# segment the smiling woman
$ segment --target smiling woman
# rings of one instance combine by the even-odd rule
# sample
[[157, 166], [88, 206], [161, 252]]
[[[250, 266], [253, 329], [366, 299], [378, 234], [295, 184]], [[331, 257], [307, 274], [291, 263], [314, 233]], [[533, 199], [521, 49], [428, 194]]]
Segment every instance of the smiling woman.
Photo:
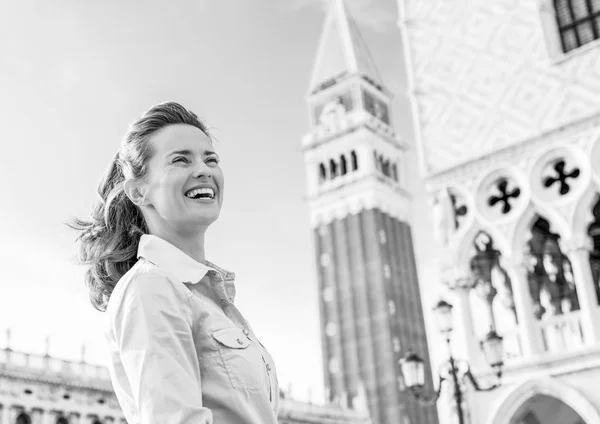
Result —
[[111, 355], [109, 369], [116, 395], [128, 422], [149, 424], [180, 423], [208, 424], [225, 422], [245, 424], [273, 424], [277, 422], [279, 392], [276, 371], [271, 357], [234, 304], [235, 292], [234, 275], [205, 259], [204, 238], [207, 228], [218, 218], [223, 201], [224, 177], [209, 133], [197, 116], [179, 104], [170, 102], [154, 106], [130, 127], [98, 190], [100, 197], [89, 220], [75, 219], [71, 226], [78, 231], [79, 259], [87, 267], [86, 278], [93, 307], [108, 314], [106, 337]]

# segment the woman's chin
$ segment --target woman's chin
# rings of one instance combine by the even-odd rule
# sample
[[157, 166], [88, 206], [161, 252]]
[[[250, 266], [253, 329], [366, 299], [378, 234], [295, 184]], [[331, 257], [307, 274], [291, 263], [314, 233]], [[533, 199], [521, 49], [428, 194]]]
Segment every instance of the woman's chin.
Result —
[[196, 225], [197, 226], [206, 226], [211, 224], [215, 222], [218, 218], [220, 214], [220, 209], [216, 208], [213, 210], [206, 210], [201, 213], [196, 213], [190, 216], [189, 224], [192, 226]]

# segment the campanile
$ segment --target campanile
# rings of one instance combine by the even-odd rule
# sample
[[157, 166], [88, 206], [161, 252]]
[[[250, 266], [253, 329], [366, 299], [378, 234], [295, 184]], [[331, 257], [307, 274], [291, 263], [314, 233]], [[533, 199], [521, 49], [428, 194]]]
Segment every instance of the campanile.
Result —
[[405, 167], [407, 144], [395, 134], [390, 111], [391, 93], [386, 89], [354, 21], [342, 0], [334, 0], [325, 22], [317, 53], [307, 98], [310, 115], [310, 132], [302, 139], [307, 175], [308, 196], [316, 258], [325, 384], [328, 401], [352, 408], [368, 407], [374, 424], [434, 424], [438, 422], [435, 407], [425, 408], [416, 405], [405, 388], [397, 361], [411, 348], [425, 355], [428, 350], [409, 219], [411, 197], [407, 187]]

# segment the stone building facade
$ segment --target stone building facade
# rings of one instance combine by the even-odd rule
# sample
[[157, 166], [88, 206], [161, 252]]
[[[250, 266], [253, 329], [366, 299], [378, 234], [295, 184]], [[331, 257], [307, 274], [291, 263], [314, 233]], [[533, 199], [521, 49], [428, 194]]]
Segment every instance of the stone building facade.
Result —
[[375, 424], [436, 424], [438, 419], [435, 407], [420, 408], [405, 389], [398, 361], [410, 347], [426, 353], [428, 349], [410, 225], [411, 198], [404, 169], [408, 144], [395, 133], [390, 110], [392, 95], [385, 87], [357, 26], [342, 0], [331, 1], [318, 47], [307, 98], [310, 118], [310, 130], [302, 140], [307, 176], [307, 188], [317, 268], [325, 383], [328, 400], [344, 407], [368, 411]]
[[[38, 355], [13, 350], [9, 347], [0, 350], [0, 424], [127, 424], [113, 391], [108, 371], [106, 367], [85, 363], [83, 350], [81, 361], [70, 361], [54, 358], [49, 355]], [[300, 402], [283, 397], [279, 417], [279, 424], [372, 424], [367, 414], [330, 405], [322, 405]]]
[[[433, 208], [432, 219], [437, 239], [440, 279], [450, 288], [460, 323], [460, 344], [479, 377], [490, 377], [477, 343], [491, 327], [503, 336], [506, 349], [503, 387], [487, 393], [470, 391], [466, 404], [472, 424], [600, 424], [600, 279], [600, 0], [497, 0], [475, 1], [443, 0], [398, 0], [399, 22], [403, 40], [416, 137], [421, 153], [421, 166]], [[448, 402], [439, 408], [444, 423], [455, 422]]]

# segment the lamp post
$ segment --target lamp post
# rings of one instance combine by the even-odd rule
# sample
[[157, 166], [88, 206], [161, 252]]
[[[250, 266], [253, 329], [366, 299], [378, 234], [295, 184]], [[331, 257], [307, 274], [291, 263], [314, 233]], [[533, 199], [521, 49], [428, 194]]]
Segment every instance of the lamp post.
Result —
[[460, 383], [466, 380], [471, 382], [476, 391], [489, 391], [499, 387], [502, 374], [503, 360], [503, 347], [502, 338], [492, 329], [480, 343], [482, 349], [487, 362], [495, 371], [497, 382], [491, 386], [485, 387], [481, 386], [471, 372], [469, 362], [455, 359], [452, 353], [451, 347], [452, 319], [452, 305], [441, 299], [433, 309], [439, 331], [445, 336], [449, 355], [448, 361], [442, 364], [438, 373], [439, 380], [438, 391], [428, 396], [423, 394], [423, 390], [425, 379], [424, 361], [415, 353], [410, 351], [399, 361], [406, 385], [417, 400], [424, 405], [434, 405], [439, 398], [444, 381], [451, 381], [453, 386], [453, 394], [457, 410], [459, 424], [466, 424], [462, 407], [463, 395]]

